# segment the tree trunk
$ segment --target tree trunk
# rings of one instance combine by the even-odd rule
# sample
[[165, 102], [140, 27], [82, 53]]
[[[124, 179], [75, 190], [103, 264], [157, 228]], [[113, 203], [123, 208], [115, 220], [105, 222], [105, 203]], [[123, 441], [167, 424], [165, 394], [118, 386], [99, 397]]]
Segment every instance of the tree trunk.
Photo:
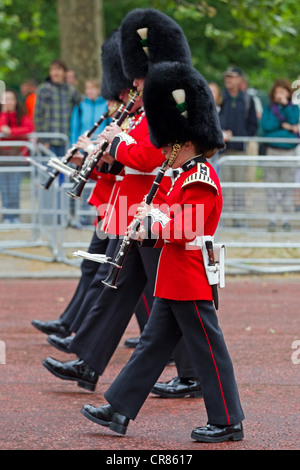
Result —
[[83, 93], [85, 80], [95, 78], [101, 81], [101, 65], [100, 56], [101, 46], [104, 40], [104, 26], [102, 0], [57, 0], [58, 19], [60, 34], [60, 43], [61, 59], [65, 62], [68, 67], [76, 72], [78, 80], [78, 88]]

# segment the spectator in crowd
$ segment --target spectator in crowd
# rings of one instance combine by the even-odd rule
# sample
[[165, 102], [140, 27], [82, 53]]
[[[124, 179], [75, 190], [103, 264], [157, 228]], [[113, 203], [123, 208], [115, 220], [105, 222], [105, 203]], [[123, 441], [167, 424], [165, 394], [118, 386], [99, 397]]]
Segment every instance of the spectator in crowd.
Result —
[[78, 80], [76, 72], [72, 69], [67, 69], [66, 74], [66, 83], [73, 87], [73, 88], [77, 88], [78, 84]]
[[262, 103], [260, 99], [257, 95], [257, 91], [253, 88], [249, 88], [249, 84], [247, 78], [244, 76], [242, 76], [241, 83], [241, 89], [244, 93], [248, 93], [253, 99], [255, 107], [256, 112], [257, 120], [260, 121], [262, 115], [263, 109]]
[[36, 91], [38, 86], [36, 81], [33, 79], [28, 79], [21, 84], [20, 90], [21, 94], [25, 101], [25, 105], [27, 109], [28, 113], [31, 117], [33, 120], [34, 116], [34, 111], [36, 99]]
[[[55, 133], [62, 133], [69, 137], [70, 133], [70, 125], [71, 117], [74, 106], [80, 102], [82, 96], [73, 87], [66, 83], [66, 76], [67, 68], [63, 61], [56, 59], [50, 64], [49, 73], [49, 78], [38, 87], [36, 100], [34, 120], [36, 128], [36, 132]], [[59, 138], [52, 138], [45, 144], [58, 156], [63, 156], [66, 151], [66, 146], [64, 141]]]
[[210, 82], [208, 83], [210, 90], [211, 88], [212, 93], [217, 109], [218, 113], [220, 112], [222, 103], [223, 101], [222, 91], [219, 85], [215, 82]]
[[[33, 120], [22, 103], [18, 99], [16, 92], [8, 89], [5, 93], [5, 104], [1, 104], [0, 121], [0, 127], [1, 141], [9, 141], [22, 140], [26, 139], [26, 135], [34, 131], [34, 127]], [[2, 208], [7, 210], [3, 217], [3, 222], [8, 223], [19, 223], [19, 216], [17, 212], [20, 206], [20, 193], [21, 173], [16, 171], [10, 172], [0, 173], [0, 186], [2, 201]], [[4, 163], [5, 166], [19, 165], [19, 163], [13, 161], [13, 158], [21, 155], [26, 156], [26, 148], [18, 146], [5, 146], [0, 148], [0, 156], [11, 157], [11, 163]]]
[[[270, 103], [264, 107], [261, 123], [261, 127], [265, 137], [286, 139], [298, 137], [299, 133], [299, 109], [298, 105], [292, 103], [292, 98], [293, 90], [288, 80], [282, 79], [278, 79], [274, 83], [270, 91], [269, 97]], [[284, 158], [297, 155], [296, 151], [297, 143], [283, 142], [272, 142], [266, 146], [266, 154], [270, 156], [278, 156], [282, 157], [282, 165], [266, 168], [264, 174], [264, 181], [270, 183], [276, 183], [280, 182], [285, 183], [294, 182], [295, 178], [294, 169], [292, 166], [284, 166]], [[277, 202], [281, 205], [283, 214], [288, 214], [294, 210], [293, 191], [290, 189], [284, 189], [280, 191], [274, 187], [267, 190], [267, 201], [269, 213], [272, 214], [269, 223], [269, 230], [273, 232], [276, 228], [276, 218], [275, 214], [276, 210]], [[282, 226], [283, 230], [287, 231], [291, 229], [288, 219], [282, 216]]]
[[[258, 126], [257, 127], [257, 133], [259, 136], [259, 125], [261, 118], [263, 110], [263, 106], [261, 101], [259, 97], [257, 96], [257, 92], [254, 88], [250, 88], [247, 78], [243, 75], [241, 79], [241, 90], [252, 97], [254, 103], [256, 114]], [[255, 156], [259, 155], [261, 150], [260, 146], [258, 142], [252, 140], [247, 143], [246, 153], [250, 156]], [[254, 182], [256, 179], [256, 173], [257, 169], [256, 164], [247, 166], [247, 173], [246, 177], [248, 182]], [[252, 199], [251, 192], [246, 196], [249, 201]]]
[[[106, 113], [108, 109], [107, 102], [101, 95], [100, 84], [96, 79], [90, 79], [85, 81], [85, 95], [80, 103], [74, 107], [71, 118], [70, 144], [73, 145], [77, 143], [79, 137], [92, 128], [95, 122], [97, 122], [102, 115]], [[89, 193], [89, 189], [85, 188], [82, 198], [82, 209], [85, 210], [90, 207], [87, 198]], [[103, 122], [97, 129], [95, 133], [98, 134], [102, 132], [107, 125], [111, 122], [111, 118], [107, 118]], [[80, 220], [80, 225], [88, 225], [90, 222], [90, 217], [83, 215]], [[92, 139], [95, 136], [91, 136]]]
[[[219, 85], [215, 82], [209, 82], [208, 85], [212, 93], [214, 101], [216, 105], [217, 111], [219, 113], [221, 109], [222, 102], [223, 100], [222, 91]], [[218, 167], [217, 163], [219, 155], [219, 154], [218, 150], [212, 158], [211, 158], [210, 162], [218, 173]]]
[[[80, 103], [74, 107], [71, 118], [71, 126], [70, 139], [71, 145], [75, 144], [80, 136], [93, 127], [94, 123], [104, 114], [106, 113], [108, 109], [106, 100], [101, 95], [100, 85], [98, 81], [93, 79], [85, 81], [85, 95]], [[111, 119], [108, 118], [98, 127], [96, 133], [99, 134], [110, 123]]]
[[[246, 155], [247, 151], [247, 144], [244, 142], [231, 142], [232, 136], [254, 136], [258, 126], [256, 112], [254, 102], [251, 96], [241, 90], [243, 74], [240, 68], [236, 67], [229, 67], [224, 74], [225, 88], [223, 91], [223, 100], [219, 115], [221, 125], [226, 143], [226, 148], [225, 153], [229, 155]], [[245, 210], [246, 201], [244, 189], [234, 189], [231, 191], [227, 190], [224, 194], [224, 212], [231, 210], [235, 213], [239, 212], [243, 213]], [[222, 181], [231, 182], [247, 182], [247, 167], [235, 163], [228, 165], [222, 167], [220, 177]], [[239, 219], [233, 219], [233, 227], [241, 227], [245, 224]]]
[[[223, 100], [219, 115], [222, 129], [227, 133], [227, 137], [234, 136], [254, 136], [257, 129], [257, 120], [254, 102], [251, 96], [243, 91], [241, 89], [243, 78], [243, 74], [240, 68], [236, 67], [229, 67], [224, 74], [225, 88], [223, 91]], [[230, 139], [226, 146], [228, 153], [245, 154], [245, 143], [241, 142], [230, 142]]]
[[[295, 207], [295, 211], [300, 212], [300, 169], [299, 165], [296, 169], [295, 174], [295, 181], [298, 185], [299, 183], [299, 188], [296, 188], [294, 193]], [[292, 83], [292, 87], [295, 91], [293, 92], [292, 99], [293, 104], [297, 105], [300, 110], [300, 76]], [[298, 144], [296, 148], [296, 155], [300, 157], [300, 144]], [[298, 136], [300, 136], [300, 121], [298, 124], [299, 132]]]

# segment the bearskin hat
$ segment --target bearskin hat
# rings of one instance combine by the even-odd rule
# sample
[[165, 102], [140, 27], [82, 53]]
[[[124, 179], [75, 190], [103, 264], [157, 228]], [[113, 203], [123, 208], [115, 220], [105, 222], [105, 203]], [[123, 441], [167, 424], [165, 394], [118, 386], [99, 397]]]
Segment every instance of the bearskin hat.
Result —
[[149, 70], [143, 92], [144, 107], [149, 127], [149, 133], [151, 141], [155, 147], [160, 148], [171, 143], [183, 143], [190, 141], [197, 143], [207, 150], [224, 148], [224, 142], [216, 106], [210, 89], [204, 77], [192, 67], [178, 62], [164, 62], [152, 66]]
[[126, 76], [132, 80], [135, 78], [142, 78], [146, 77], [148, 67], [151, 63], [155, 63], [163, 61], [180, 61], [191, 64], [191, 52], [186, 38], [181, 28], [175, 21], [165, 14], [155, 9], [149, 8], [147, 9], [139, 8], [133, 10], [127, 14], [120, 25], [121, 37], [121, 54], [124, 72]]
[[102, 97], [107, 100], [119, 101], [119, 96], [121, 91], [132, 86], [132, 81], [125, 77], [122, 65], [120, 47], [120, 31], [118, 27], [117, 29], [113, 30], [102, 45], [101, 52], [102, 73], [101, 94]]

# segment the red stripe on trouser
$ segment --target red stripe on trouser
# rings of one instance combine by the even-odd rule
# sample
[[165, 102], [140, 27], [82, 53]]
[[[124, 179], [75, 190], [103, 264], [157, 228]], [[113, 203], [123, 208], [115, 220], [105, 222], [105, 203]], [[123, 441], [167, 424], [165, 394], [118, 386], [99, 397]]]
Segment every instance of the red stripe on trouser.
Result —
[[143, 292], [142, 296], [146, 310], [148, 317], [150, 316], [150, 311], [147, 301], [145, 294]]
[[200, 315], [196, 302], [194, 300], [194, 304], [202, 327], [207, 340], [207, 341], [210, 351], [215, 368], [218, 380], [221, 393], [224, 405], [228, 423], [229, 426], [230, 424], [230, 420], [224, 395], [222, 386], [221, 381], [218, 370], [215, 360], [210, 342], [206, 331], [201, 318]]

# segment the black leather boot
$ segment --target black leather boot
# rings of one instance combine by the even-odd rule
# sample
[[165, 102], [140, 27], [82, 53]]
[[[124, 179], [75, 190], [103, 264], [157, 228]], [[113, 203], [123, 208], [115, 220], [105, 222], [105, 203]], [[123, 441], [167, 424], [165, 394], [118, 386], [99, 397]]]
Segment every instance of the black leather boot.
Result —
[[36, 319], [32, 320], [32, 324], [35, 328], [44, 333], [49, 335], [51, 334], [55, 334], [61, 337], [65, 337], [70, 335], [72, 333], [69, 329], [60, 319], [48, 321], [47, 322]]
[[47, 368], [52, 374], [59, 378], [63, 380], [77, 381], [77, 385], [81, 387], [90, 391], [94, 391], [98, 380], [99, 374], [95, 371], [86, 363], [80, 359], [63, 363], [52, 358], [48, 357], [42, 362], [43, 366]]
[[235, 425], [226, 426], [218, 425], [213, 425], [208, 423], [206, 426], [197, 428], [194, 429], [191, 434], [191, 438], [199, 442], [215, 443], [227, 441], [231, 440], [234, 441], [242, 440], [244, 436], [242, 422]]
[[109, 428], [117, 433], [124, 435], [126, 434], [128, 423], [129, 425], [129, 418], [117, 412], [109, 405], [105, 405], [98, 407], [98, 408], [92, 405], [84, 405], [81, 411], [83, 415], [92, 421], [96, 423]]
[[136, 337], [134, 338], [127, 338], [129, 339], [125, 340], [125, 343], [124, 343], [126, 347], [131, 348], [135, 348], [139, 342], [140, 337]]
[[56, 348], [66, 353], [72, 353], [72, 351], [70, 351], [69, 346], [73, 339], [73, 336], [68, 336], [64, 338], [61, 337], [57, 335], [52, 334], [47, 338], [47, 342]]
[[191, 378], [182, 378], [176, 377], [168, 382], [156, 383], [152, 389], [152, 393], [156, 394], [163, 398], [173, 398], [196, 397], [203, 397], [203, 395], [200, 383], [197, 379]]

